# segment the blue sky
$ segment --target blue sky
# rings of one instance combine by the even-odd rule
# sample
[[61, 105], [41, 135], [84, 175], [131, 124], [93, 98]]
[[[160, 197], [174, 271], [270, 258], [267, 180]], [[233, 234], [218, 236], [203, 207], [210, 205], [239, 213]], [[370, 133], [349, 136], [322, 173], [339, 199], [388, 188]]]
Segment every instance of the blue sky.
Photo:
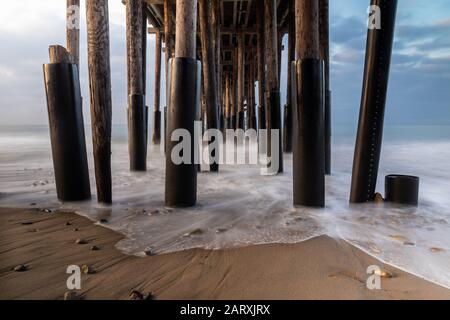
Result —
[[[448, 0], [399, 0], [398, 15], [386, 116], [386, 123], [393, 124], [450, 125], [450, 4]], [[48, 61], [47, 49], [50, 44], [65, 44], [65, 0], [48, 0], [44, 1], [25, 0], [5, 2], [0, 13], [0, 40], [2, 44], [0, 55], [0, 125], [29, 124], [48, 124], [42, 74], [42, 64]], [[356, 126], [360, 102], [366, 38], [366, 11], [370, 1], [358, 0], [330, 0], [330, 25], [332, 68], [333, 121], [336, 126], [344, 125]], [[111, 54], [113, 97], [113, 123], [125, 124], [126, 96], [125, 31], [125, 9], [119, 0], [110, 0]], [[86, 58], [86, 37], [84, 11], [82, 6], [81, 37], [81, 64], [80, 68], [83, 94], [85, 98], [85, 123], [89, 123], [88, 88]], [[152, 104], [154, 79], [151, 66], [154, 62], [154, 38], [148, 37], [148, 105]], [[286, 51], [283, 55], [282, 90], [286, 88]]]

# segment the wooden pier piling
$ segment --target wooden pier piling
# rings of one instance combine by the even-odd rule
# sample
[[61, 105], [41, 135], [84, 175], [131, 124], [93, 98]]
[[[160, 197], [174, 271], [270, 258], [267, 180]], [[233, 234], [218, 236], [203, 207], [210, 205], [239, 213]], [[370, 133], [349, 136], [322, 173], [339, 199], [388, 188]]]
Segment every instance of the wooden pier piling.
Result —
[[[206, 108], [207, 129], [219, 129], [219, 109], [217, 85], [216, 58], [216, 53], [214, 45], [214, 33], [211, 25], [215, 7], [214, 9], [210, 0], [198, 0], [199, 12], [199, 20], [202, 55], [202, 61], [203, 79]], [[210, 170], [213, 172], [218, 172], [219, 168], [218, 163], [210, 164]], [[211, 154], [212, 159], [216, 157], [216, 154]], [[218, 150], [214, 150], [213, 153], [219, 152]], [[210, 141], [211, 145], [214, 141]]]
[[[146, 119], [147, 112], [145, 103], [144, 56], [143, 30], [144, 12], [141, 0], [127, 0], [126, 8], [127, 41], [128, 45], [127, 52], [129, 82], [128, 113], [129, 152], [130, 171], [146, 171], [147, 146], [146, 127], [147, 122]], [[145, 34], [147, 33], [145, 27]]]
[[263, 1], [258, 1], [257, 4], [257, 45], [258, 81], [258, 96], [259, 101], [258, 112], [258, 129], [266, 129], [266, 98], [265, 91], [266, 86], [265, 65], [265, 34], [264, 9], [264, 5]]
[[67, 0], [67, 10], [66, 41], [66, 48], [69, 54], [71, 55], [73, 63], [75, 63], [79, 68], [79, 52], [80, 42], [79, 38], [80, 32], [80, 25], [79, 27], [80, 19], [80, 0]]
[[[175, 54], [171, 69], [170, 102], [168, 108], [168, 124], [167, 128], [168, 134], [168, 141], [166, 155], [165, 204], [170, 207], [190, 207], [196, 205], [197, 197], [197, 174], [198, 166], [194, 163], [195, 155], [198, 151], [195, 147], [194, 123], [197, 119], [197, 80], [199, 76], [197, 69], [196, 52], [197, 18], [197, 0], [176, 0], [176, 21]], [[189, 150], [183, 150], [183, 158], [181, 163], [176, 163], [172, 151], [181, 141], [172, 141], [172, 134], [177, 128], [189, 133], [188, 141], [183, 141], [184, 145], [189, 145], [191, 150], [188, 163], [184, 161], [184, 153]]]
[[[283, 155], [282, 138], [281, 115], [279, 83], [278, 42], [277, 17], [277, 0], [264, 0], [265, 22], [265, 54], [267, 70], [266, 83], [267, 107], [267, 114], [268, 142], [267, 146], [268, 156], [272, 158], [272, 162], [275, 156], [278, 158], [278, 173], [283, 173]], [[278, 150], [276, 151], [272, 149], [271, 136], [275, 133], [271, 130], [278, 130]]]
[[97, 191], [97, 197], [99, 202], [108, 204], [112, 202], [111, 156], [111, 141], [112, 113], [111, 90], [110, 49], [108, 0], [86, 0], [87, 39], [88, 41], [88, 61], [90, 92], [91, 119], [92, 127], [94, 159]]
[[320, 37], [319, 41], [320, 47], [320, 56], [324, 63], [324, 88], [325, 96], [324, 107], [325, 127], [324, 131], [325, 139], [325, 175], [331, 175], [331, 136], [332, 132], [331, 125], [331, 102], [330, 79], [330, 68], [329, 45], [329, 0], [319, 0], [319, 33]]
[[236, 63], [237, 71], [237, 127], [240, 129], [244, 129], [245, 126], [244, 121], [244, 91], [245, 87], [244, 83], [245, 75], [244, 47], [245, 43], [244, 35], [242, 32], [238, 32], [237, 37], [237, 65]]
[[296, 46], [298, 58], [296, 65], [296, 88], [295, 86], [297, 104], [294, 108], [293, 118], [294, 122], [293, 153], [293, 183], [294, 205], [299, 206], [321, 207], [325, 205], [325, 177], [324, 123], [323, 100], [323, 62], [320, 58], [319, 41], [319, 24], [318, 15], [319, 11], [318, 0], [296, 0], [295, 14], [296, 18]]
[[288, 44], [288, 67], [287, 80], [286, 105], [284, 111], [284, 124], [283, 137], [284, 141], [283, 146], [286, 153], [292, 153], [293, 118], [292, 79], [292, 75], [293, 63], [295, 60], [296, 29], [295, 28], [295, 2], [292, 2], [291, 7], [291, 11], [289, 15], [289, 21]]
[[154, 89], [154, 106], [153, 129], [153, 144], [159, 145], [161, 142], [161, 110], [160, 105], [161, 83], [161, 60], [162, 38], [161, 33], [157, 32], [155, 35], [155, 82]]

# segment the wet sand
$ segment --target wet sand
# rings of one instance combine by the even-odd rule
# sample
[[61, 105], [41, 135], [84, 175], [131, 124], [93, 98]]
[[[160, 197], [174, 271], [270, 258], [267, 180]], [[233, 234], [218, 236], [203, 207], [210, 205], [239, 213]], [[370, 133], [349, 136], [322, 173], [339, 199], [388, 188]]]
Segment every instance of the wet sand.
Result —
[[[115, 245], [123, 236], [75, 214], [66, 212], [45, 212], [38, 208], [25, 210], [0, 208], [0, 299], [63, 299], [67, 290], [66, 281], [69, 276], [65, 269], [70, 265], [89, 265], [94, 274], [82, 274], [81, 283], [82, 289], [76, 292], [84, 299], [128, 299], [134, 289], [145, 295], [151, 292], [156, 299], [343, 299], [450, 299], [450, 290], [431, 283], [386, 265], [345, 242], [324, 236], [294, 245], [279, 244], [255, 246], [236, 249], [212, 251], [198, 249], [143, 258], [125, 255], [116, 249]], [[366, 286], [367, 275], [366, 270], [369, 265], [378, 265], [394, 277], [382, 279], [381, 290], [368, 290]], [[19, 265], [26, 265], [26, 271], [20, 272], [12, 270]], [[76, 244], [77, 239], [83, 239], [86, 244]], [[99, 250], [91, 250], [91, 246], [97, 246]]]

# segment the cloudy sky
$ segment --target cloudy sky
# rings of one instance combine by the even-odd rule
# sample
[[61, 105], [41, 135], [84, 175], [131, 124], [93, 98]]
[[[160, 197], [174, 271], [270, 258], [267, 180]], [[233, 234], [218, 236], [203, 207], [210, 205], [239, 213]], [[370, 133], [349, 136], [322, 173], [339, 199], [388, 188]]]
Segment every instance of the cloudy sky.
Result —
[[[400, 0], [386, 118], [388, 124], [450, 125], [450, 4], [448, 0]], [[41, 64], [48, 62], [48, 46], [54, 44], [65, 45], [65, 0], [24, 0], [3, 2], [0, 14], [0, 105], [0, 125], [29, 124], [47, 124], [47, 117]], [[366, 36], [366, 11], [370, 1], [358, 0], [330, 0], [333, 109], [334, 124], [356, 126], [360, 100]], [[116, 125], [125, 123], [126, 97], [125, 32], [125, 9], [120, 0], [110, 0], [111, 63], [112, 69], [113, 121]], [[89, 95], [87, 82], [85, 11], [82, 5], [81, 36], [81, 68], [82, 94], [87, 102]], [[148, 105], [152, 104], [154, 78], [150, 68], [154, 62], [154, 38], [148, 37]], [[286, 51], [283, 56], [282, 90], [286, 88]], [[85, 110], [86, 123], [90, 123], [87, 104]]]

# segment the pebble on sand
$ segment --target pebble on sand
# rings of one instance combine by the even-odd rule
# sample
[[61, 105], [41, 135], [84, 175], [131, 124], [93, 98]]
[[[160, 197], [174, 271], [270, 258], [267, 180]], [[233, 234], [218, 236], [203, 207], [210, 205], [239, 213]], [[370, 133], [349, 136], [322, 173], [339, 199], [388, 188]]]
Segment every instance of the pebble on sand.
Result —
[[184, 233], [184, 237], [188, 237], [192, 236], [199, 235], [203, 234], [203, 230], [199, 228], [197, 229], [196, 229], [185, 234]]
[[410, 246], [415, 246], [415, 243], [411, 241], [407, 238], [401, 235], [390, 235], [390, 236], [392, 239], [397, 241], [403, 244], [403, 245]]
[[134, 290], [130, 293], [129, 298], [131, 300], [153, 300], [154, 298], [154, 297], [153, 293], [143, 294], [140, 292], [136, 290]]
[[28, 267], [25, 265], [20, 265], [16, 266], [13, 270], [16, 272], [24, 272], [28, 270]]
[[83, 265], [81, 268], [81, 269], [84, 274], [95, 274], [95, 270], [90, 266], [86, 265]]
[[382, 278], [393, 278], [394, 276], [395, 275], [391, 272], [386, 270], [377, 270], [373, 273], [376, 275], [380, 276]]
[[97, 251], [101, 249], [99, 247], [94, 245], [95, 246], [91, 246], [90, 249], [92, 251]]
[[73, 291], [69, 291], [64, 294], [64, 300], [82, 300], [82, 296], [77, 293]]
[[66, 221], [65, 226], [70, 226], [73, 224], [71, 222], [67, 222]]
[[440, 253], [445, 252], [445, 249], [437, 247], [434, 247], [430, 248], [430, 251], [433, 253]]
[[30, 221], [26, 221], [21, 223], [23, 225], [31, 225], [35, 222]]
[[80, 245], [87, 244], [87, 241], [83, 239], [78, 239], [74, 242], [77, 244], [82, 244]]

